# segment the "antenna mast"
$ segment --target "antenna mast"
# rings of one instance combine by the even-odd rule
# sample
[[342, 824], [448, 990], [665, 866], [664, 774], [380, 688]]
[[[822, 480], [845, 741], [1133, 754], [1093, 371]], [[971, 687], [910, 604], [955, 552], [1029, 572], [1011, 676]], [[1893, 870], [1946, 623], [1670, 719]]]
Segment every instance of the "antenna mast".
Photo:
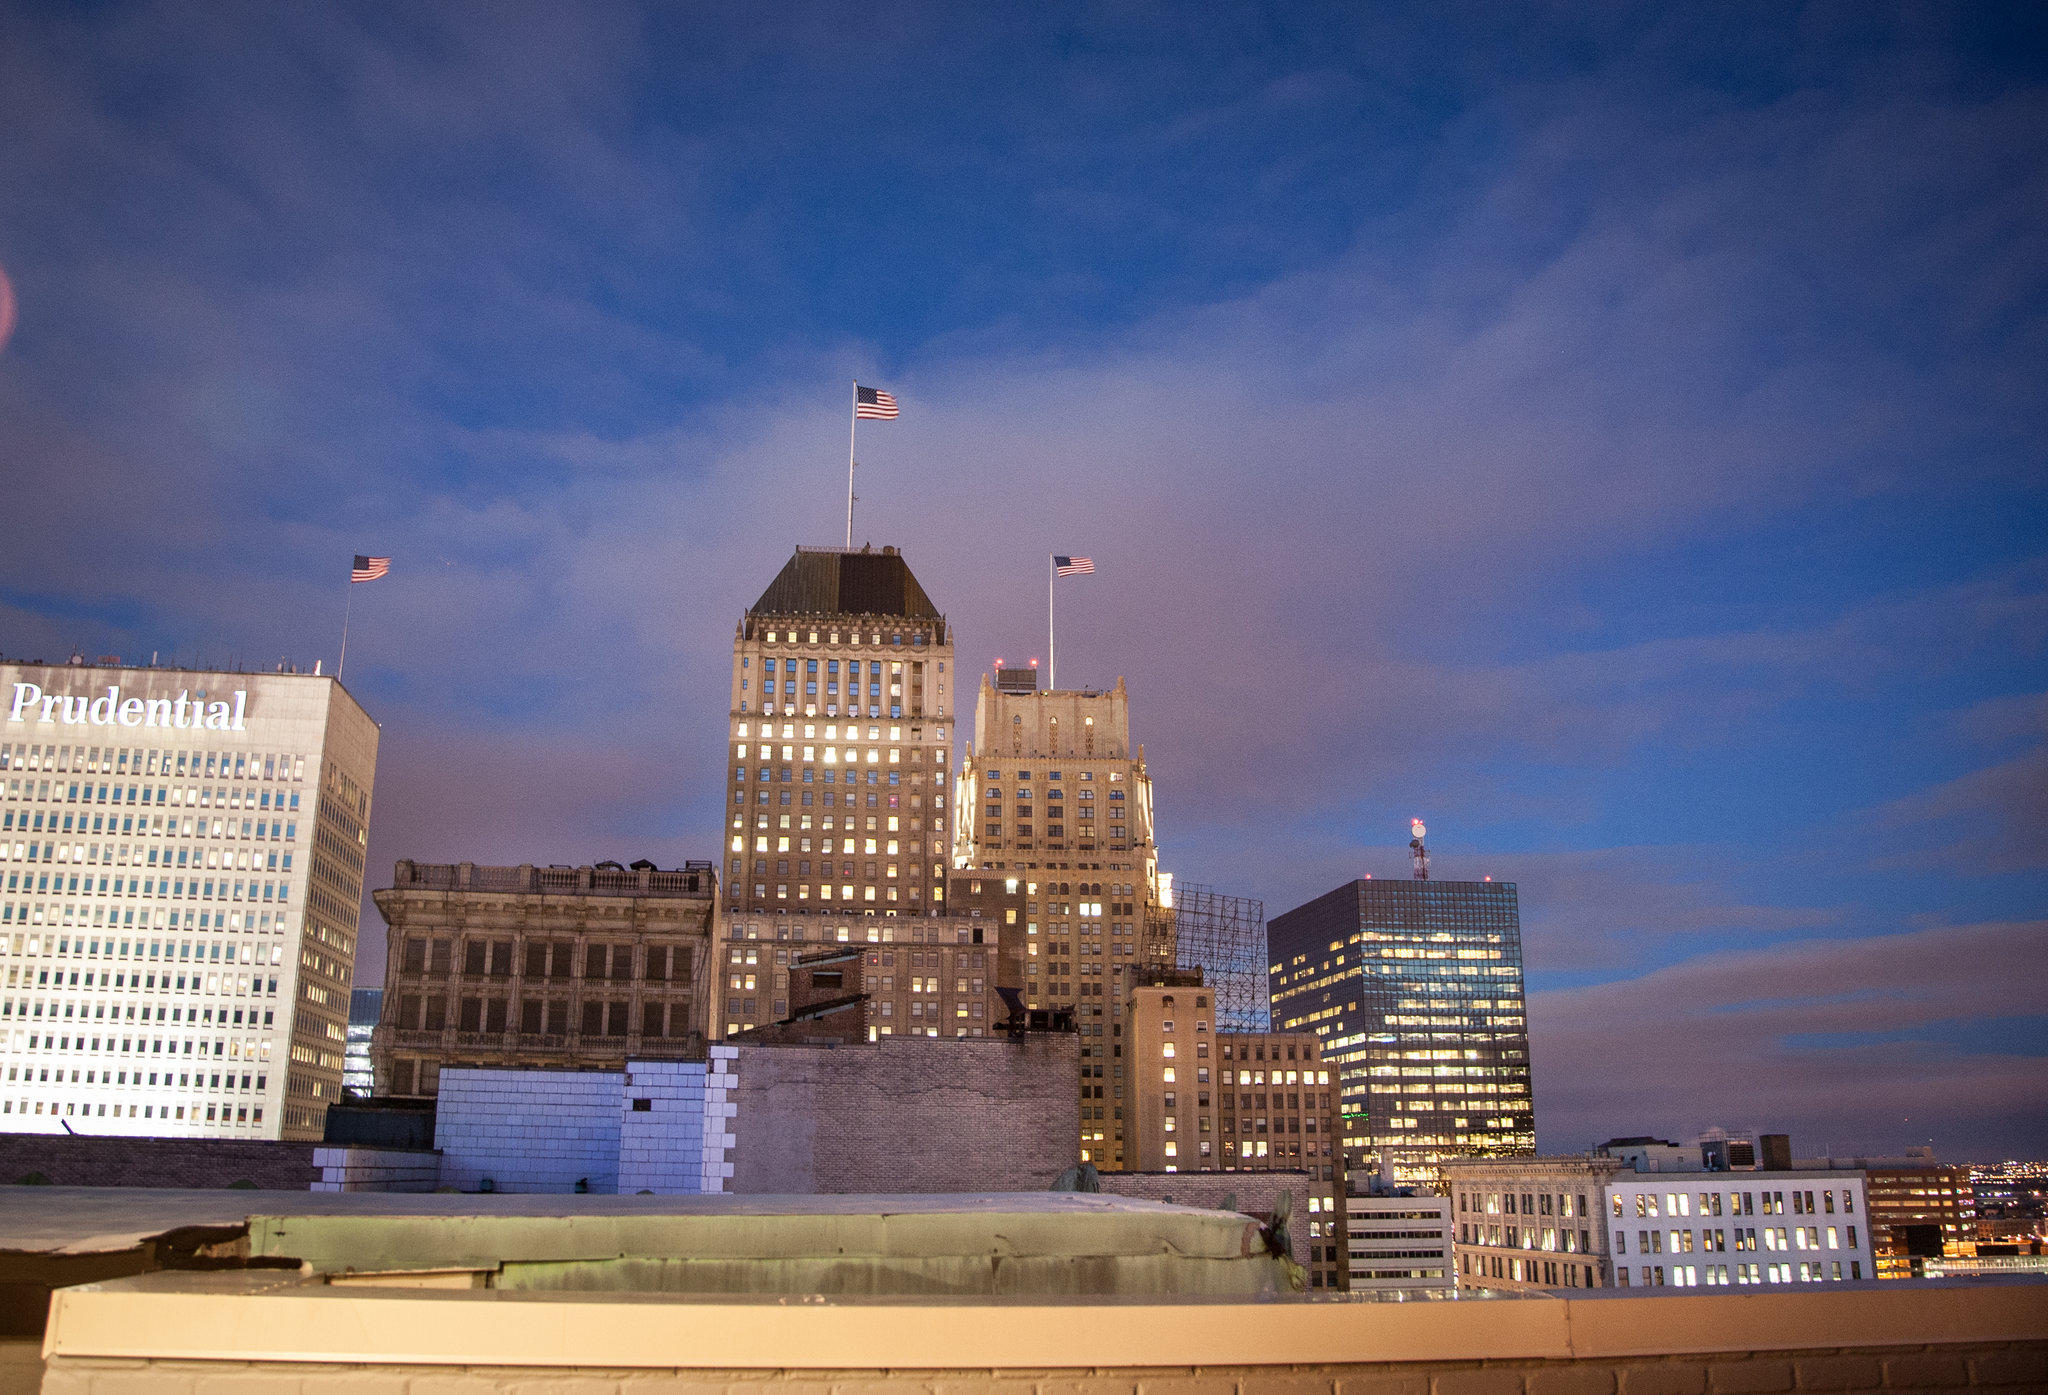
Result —
[[1411, 819], [1412, 836], [1410, 846], [1413, 856], [1413, 879], [1420, 881], [1429, 879], [1427, 850], [1423, 840], [1427, 830], [1420, 819]]

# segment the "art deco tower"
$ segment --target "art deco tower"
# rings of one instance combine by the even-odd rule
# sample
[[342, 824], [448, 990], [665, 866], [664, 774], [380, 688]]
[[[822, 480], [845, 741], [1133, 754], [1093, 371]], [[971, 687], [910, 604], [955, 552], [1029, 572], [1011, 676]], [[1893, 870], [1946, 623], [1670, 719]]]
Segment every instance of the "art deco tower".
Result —
[[784, 942], [781, 956], [870, 937], [870, 918], [931, 917], [945, 912], [947, 809], [950, 766], [952, 632], [896, 549], [799, 548], [743, 618], [736, 631], [731, 684], [723, 905], [728, 942], [740, 951], [712, 1013], [714, 1033], [776, 1021], [775, 973], [759, 941]]
[[1107, 1170], [1125, 1167], [1123, 1011], [1135, 976], [1173, 967], [1170, 880], [1158, 872], [1151, 785], [1142, 748], [1130, 743], [1127, 692], [1121, 678], [1112, 690], [1035, 690], [1035, 673], [1015, 672], [992, 684], [985, 674], [977, 694], [974, 745], [959, 775], [953, 864], [959, 868], [986, 868], [1022, 878], [1027, 892], [1023, 987], [1027, 1006], [1073, 1008], [1081, 1037], [1082, 1157]]

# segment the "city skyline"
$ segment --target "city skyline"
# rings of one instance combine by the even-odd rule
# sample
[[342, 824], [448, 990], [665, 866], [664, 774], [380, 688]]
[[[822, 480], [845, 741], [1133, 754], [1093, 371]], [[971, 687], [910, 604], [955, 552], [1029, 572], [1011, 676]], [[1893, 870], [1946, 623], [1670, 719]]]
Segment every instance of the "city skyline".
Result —
[[[1407, 819], [1426, 818], [1437, 877], [1512, 880], [1521, 890], [1539, 1147], [1576, 1150], [1613, 1133], [1777, 1126], [1838, 1153], [1931, 1140], [1950, 1158], [2048, 1152], [2041, 939], [2048, 893], [2048, 544], [2043, 541], [2043, 261], [2030, 213], [2048, 157], [2038, 18], [1994, 7], [1949, 22], [1855, 13], [1480, 21], [1313, 11], [1265, 26], [1214, 8], [1173, 28], [1055, 15], [947, 23], [905, 7], [865, 46], [820, 19], [768, 35], [733, 22], [674, 35], [658, 14], [574, 14], [192, 18], [145, 4], [97, 15], [15, 6], [0, 23], [0, 113], [26, 137], [0, 152], [0, 261], [17, 313], [0, 355], [0, 431], [10, 462], [0, 654], [334, 664], [351, 555], [392, 555], [392, 574], [354, 597], [348, 686], [384, 728], [369, 881], [395, 862], [716, 858], [724, 760], [700, 719], [730, 679], [730, 628], [794, 546], [840, 538], [848, 379], [893, 392], [902, 415], [861, 432], [855, 543], [898, 544], [957, 634], [959, 682], [1044, 654], [1044, 556], [1087, 554], [1095, 574], [1060, 584], [1061, 671], [1071, 687], [1129, 681], [1158, 788], [1161, 869], [1289, 909], [1355, 876], [1405, 877]], [[357, 982], [382, 980], [369, 935]]]

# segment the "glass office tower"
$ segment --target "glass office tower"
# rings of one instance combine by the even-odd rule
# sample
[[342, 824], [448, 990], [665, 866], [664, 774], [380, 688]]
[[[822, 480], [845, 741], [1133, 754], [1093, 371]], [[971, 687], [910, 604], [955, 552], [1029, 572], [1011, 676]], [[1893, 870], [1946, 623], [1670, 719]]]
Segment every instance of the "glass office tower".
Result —
[[1269, 921], [1273, 1029], [1312, 1030], [1324, 1040], [1324, 1056], [1341, 1072], [1347, 1173], [1362, 1185], [1386, 1164], [1398, 1182], [1435, 1183], [1438, 1163], [1449, 1158], [1527, 1154], [1535, 1149], [1517, 893], [1514, 883], [1359, 879]]

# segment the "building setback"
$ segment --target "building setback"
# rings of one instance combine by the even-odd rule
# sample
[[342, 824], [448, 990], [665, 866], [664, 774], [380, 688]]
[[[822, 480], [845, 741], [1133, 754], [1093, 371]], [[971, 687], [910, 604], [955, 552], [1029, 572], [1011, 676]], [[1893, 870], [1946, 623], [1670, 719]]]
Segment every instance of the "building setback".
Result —
[[1080, 1157], [1107, 1171], [1132, 1166], [1124, 1137], [1125, 1081], [1122, 1014], [1130, 989], [1142, 976], [1171, 969], [1175, 961], [1169, 884], [1158, 870], [1151, 783], [1142, 749], [1130, 741], [1128, 693], [1121, 678], [1111, 691], [1035, 690], [1035, 675], [997, 687], [984, 675], [977, 695], [973, 747], [959, 774], [953, 864], [1023, 878], [1026, 896], [1021, 983], [1027, 1007], [1073, 1010], [1080, 1039]]
[[334, 678], [298, 673], [240, 673], [77, 664], [0, 666], [0, 954], [7, 996], [0, 1000], [0, 1130], [246, 1138], [319, 1138], [327, 1106], [339, 1098], [378, 728]]
[[559, 867], [429, 864], [400, 860], [390, 886], [374, 894], [387, 926], [386, 981], [371, 1050], [377, 1094], [434, 1097], [441, 1069], [452, 1067], [621, 1068], [628, 1057], [702, 1053], [712, 956], [716, 874], [707, 862], [665, 872], [650, 864]]
[[1376, 1174], [1386, 1162], [1397, 1182], [1434, 1185], [1441, 1164], [1458, 1157], [1532, 1154], [1534, 1133], [1517, 896], [1514, 883], [1361, 879], [1270, 920], [1272, 1018], [1276, 1029], [1313, 1031], [1324, 1041], [1324, 1057], [1342, 1073], [1346, 1160], [1353, 1178]]

